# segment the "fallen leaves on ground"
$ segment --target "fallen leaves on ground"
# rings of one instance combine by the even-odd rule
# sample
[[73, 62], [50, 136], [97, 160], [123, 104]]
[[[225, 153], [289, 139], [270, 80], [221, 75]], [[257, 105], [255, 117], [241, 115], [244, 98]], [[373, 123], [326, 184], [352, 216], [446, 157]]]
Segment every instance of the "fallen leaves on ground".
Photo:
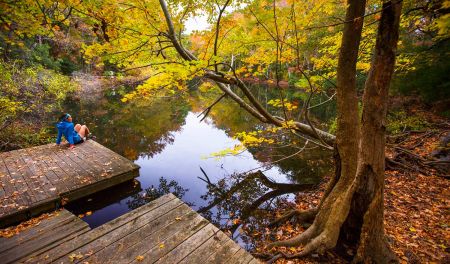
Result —
[[[417, 172], [394, 170], [386, 171], [385, 180], [385, 228], [388, 240], [392, 249], [398, 257], [401, 263], [448, 263], [450, 257], [449, 253], [450, 241], [449, 223], [450, 193], [450, 180], [435, 175], [435, 171], [428, 169], [427, 176]], [[307, 228], [297, 223], [287, 222], [278, 228], [253, 229], [250, 233], [248, 228], [246, 232], [255, 242], [256, 248], [253, 254], [262, 256], [276, 251], [268, 251], [264, 246], [275, 240], [285, 240], [303, 232]], [[297, 194], [296, 202], [284, 202], [273, 215], [274, 219], [279, 217], [284, 213], [293, 208], [303, 210], [316, 207], [323, 193], [325, 184], [315, 191]], [[415, 154], [425, 158], [434, 150], [438, 143], [440, 133], [436, 133], [436, 135], [428, 138], [419, 144], [418, 140], [422, 141], [419, 135], [412, 135], [402, 143], [402, 147], [409, 149]], [[331, 250], [323, 255], [313, 254], [301, 259], [280, 259], [275, 263], [316, 263], [320, 262], [337, 263], [346, 263], [347, 261], [341, 258]], [[277, 249], [290, 254], [300, 253], [302, 247], [295, 247], [285, 248], [281, 247]], [[389, 149], [386, 155], [389, 156]]]
[[136, 261], [140, 262], [144, 260], [144, 256], [140, 255], [139, 255], [135, 258], [136, 260]]
[[41, 222], [42, 220], [50, 218], [59, 214], [59, 211], [55, 211], [51, 213], [45, 213], [39, 216], [23, 222], [18, 225], [9, 227], [4, 229], [0, 229], [0, 237], [10, 238], [11, 237], [18, 234], [23, 231], [35, 226], [38, 226]]
[[83, 255], [79, 253], [77, 254], [74, 253], [68, 256], [68, 257], [71, 262], [74, 262], [75, 261], [83, 258]]

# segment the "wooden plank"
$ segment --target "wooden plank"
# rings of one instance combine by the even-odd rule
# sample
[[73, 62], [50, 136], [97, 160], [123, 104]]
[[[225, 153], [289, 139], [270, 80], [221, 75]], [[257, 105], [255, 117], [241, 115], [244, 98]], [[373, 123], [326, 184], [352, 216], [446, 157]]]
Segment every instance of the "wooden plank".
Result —
[[101, 149], [92, 147], [89, 142], [86, 142], [81, 145], [84, 145], [83, 148], [80, 148], [80, 151], [84, 151], [84, 149], [88, 150], [93, 160], [100, 166], [101, 170], [100, 174], [98, 176], [103, 179], [108, 178], [115, 175], [123, 173], [126, 170], [117, 165], [113, 159], [109, 156], [107, 156], [103, 154]]
[[228, 259], [230, 259], [240, 248], [240, 246], [236, 244], [233, 240], [229, 239], [224, 243], [224, 244], [207, 259], [206, 259], [205, 263], [226, 263]]
[[26, 241], [20, 245], [0, 254], [0, 258], [3, 263], [11, 263], [31, 254], [36, 251], [50, 244], [54, 243], [72, 233], [77, 232], [81, 230], [86, 229], [87, 224], [74, 216], [71, 221], [63, 225], [58, 226], [48, 231], [50, 232], [43, 233], [35, 239]]
[[[143, 256], [146, 262], [154, 262], [165, 255], [177, 246], [194, 234], [198, 232], [205, 227], [209, 222], [198, 214], [192, 219], [188, 219], [187, 226], [183, 226], [180, 224], [166, 228], [164, 233], [159, 236], [151, 236], [150, 238], [135, 245], [131, 248], [128, 248], [125, 256], [130, 257], [127, 259], [133, 263], [139, 262], [136, 259], [137, 256]], [[174, 232], [171, 230], [176, 230], [176, 232], [169, 236], [166, 235]], [[164, 239], [161, 239], [162, 235], [164, 235]], [[152, 241], [152, 243], [148, 243], [148, 241]], [[185, 221], [180, 221], [181, 224]], [[174, 227], [180, 227], [177, 229]], [[170, 233], [167, 231], [172, 231]]]
[[[79, 237], [78, 239], [69, 241], [47, 252], [43, 253], [36, 257], [37, 261], [43, 263], [48, 263], [54, 260], [58, 259], [79, 248], [83, 246], [113, 230], [129, 222], [133, 222], [134, 220], [142, 215], [147, 213], [152, 210], [155, 210], [166, 203], [176, 198], [173, 194], [169, 194], [163, 196], [158, 199], [151, 202], [139, 208], [141, 210], [134, 210], [111, 221], [92, 230], [88, 233]], [[50, 258], [46, 258], [46, 254], [50, 256]]]
[[[147, 218], [148, 223], [131, 231], [125, 236], [115, 241], [86, 259], [81, 261], [94, 262], [97, 260], [102, 260], [102, 262], [120, 262], [122, 259], [124, 253], [128, 251], [129, 248], [141, 241], [148, 241], [152, 240], [151, 237], [158, 237], [156, 241], [164, 238], [165, 234], [170, 234], [171, 226], [179, 224], [177, 219], [193, 219], [196, 215], [186, 204], [182, 204], [182, 206], [178, 207], [166, 214], [154, 220]], [[98, 242], [94, 240], [93, 244], [98, 244]], [[187, 220], [183, 226], [187, 225], [188, 221]]]
[[139, 167], [135, 164], [134, 163], [130, 163], [128, 159], [116, 153], [110, 149], [105, 147], [97, 142], [95, 141], [88, 141], [90, 146], [94, 147], [100, 150], [101, 153], [105, 153], [109, 155], [107, 156], [113, 156], [117, 158], [117, 161], [122, 161], [126, 167], [131, 168]]
[[[102, 146], [100, 144], [88, 141], [82, 144], [74, 150], [58, 147], [53, 144], [49, 144], [26, 149], [0, 153], [0, 226], [5, 226], [56, 207], [63, 198], [77, 199], [131, 179], [138, 175], [139, 166]], [[101, 162], [96, 162], [91, 159], [96, 153]]]
[[252, 260], [247, 263], [250, 264], [259, 264], [262, 263], [258, 260], [254, 258]]
[[40, 234], [52, 229], [60, 225], [63, 225], [68, 222], [72, 221], [75, 216], [66, 210], [62, 210], [54, 216], [47, 219], [42, 220], [38, 225], [33, 226], [33, 227], [20, 232], [20, 233], [10, 238], [0, 238], [0, 253], [8, 250], [14, 247], [18, 246], [26, 241], [32, 240], [39, 236]]
[[56, 170], [61, 172], [61, 171], [65, 174], [58, 174], [63, 177], [62, 179], [64, 183], [65, 189], [70, 190], [79, 186], [79, 182], [76, 178], [78, 175], [75, 171], [71, 169], [69, 165], [63, 160], [59, 158], [57, 154], [52, 151], [47, 154], [48, 159], [47, 161], [52, 164], [52, 167]]
[[[91, 255], [109, 246], [117, 241], [122, 239], [143, 226], [149, 225], [153, 229], [157, 228], [160, 221], [166, 223], [171, 220], [175, 220], [179, 206], [187, 206], [177, 199], [174, 199], [161, 206], [156, 210], [153, 210], [145, 214], [140, 216], [132, 221], [130, 221], [121, 226], [112, 230], [106, 234], [97, 238], [93, 241], [75, 250], [73, 253], [84, 255]], [[153, 230], [148, 230], [144, 232], [147, 234]], [[77, 260], [82, 262], [83, 258]], [[159, 220], [161, 217], [165, 221]], [[139, 233], [143, 233], [143, 231], [139, 231]], [[133, 243], [133, 240], [129, 241]], [[57, 262], [60, 260], [56, 260]], [[129, 245], [128, 243], [125, 244]]]
[[69, 154], [66, 152], [75, 151], [73, 150], [68, 150], [64, 151], [60, 150], [55, 152], [54, 152], [57, 158], [64, 163], [66, 167], [62, 167], [62, 169], [69, 173], [71, 172], [74, 173], [73, 178], [76, 184], [75, 186], [70, 186], [73, 187], [68, 189], [70, 189], [79, 188], [89, 183], [92, 183], [96, 181], [93, 177], [89, 175], [90, 174], [80, 167], [74, 162], [69, 158]]
[[3, 187], [6, 192], [6, 196], [11, 196], [16, 190], [15, 185], [10, 183], [12, 179], [6, 166], [4, 162], [3, 157], [1, 157], [0, 162], [0, 182], [2, 183]]
[[[36, 260], [36, 256], [37, 256], [54, 248], [74, 239], [77, 239], [78, 237], [91, 230], [88, 225], [84, 228], [79, 230], [76, 230], [70, 234], [65, 236], [65, 237], [52, 243], [45, 246], [38, 250], [37, 250], [30, 254], [17, 261], [19, 263], [38, 263]], [[49, 254], [44, 257], [49, 258]]]
[[32, 159], [30, 154], [25, 150], [20, 150], [19, 153], [27, 168], [28, 175], [26, 175], [26, 179], [31, 183], [34, 189], [33, 190], [39, 202], [40, 201], [49, 198], [55, 195], [55, 192], [48, 191], [53, 189], [53, 185], [49, 181], [43, 172], [34, 164], [38, 163]]
[[85, 148], [80, 148], [76, 149], [77, 150], [73, 152], [83, 163], [87, 164], [95, 175], [97, 179], [101, 178], [99, 176], [102, 171], [103, 171], [101, 166], [95, 162], [93, 161], [93, 157], [87, 152], [86, 152]]
[[[12, 179], [12, 183], [15, 187], [17, 194], [13, 195], [12, 199], [17, 203], [19, 208], [22, 206], [27, 206], [31, 204], [35, 199], [33, 201], [31, 190], [30, 192], [29, 187], [24, 179], [20, 170], [19, 166], [16, 161], [18, 158], [9, 153], [4, 160], [6, 166]], [[13, 208], [16, 209], [18, 208]]]
[[0, 238], [0, 258], [3, 263], [17, 262], [26, 263], [127, 263], [133, 262], [154, 263], [227, 263], [231, 264], [240, 263], [259, 263], [253, 257], [222, 232], [172, 194], [168, 194], [90, 231], [86, 224], [65, 210], [60, 215], [43, 220], [41, 225], [25, 231], [7, 244]]
[[[94, 172], [93, 168], [92, 168], [76, 154], [77, 150], [73, 150], [75, 151], [66, 152], [66, 156], [73, 162], [78, 166], [84, 171], [88, 174], [83, 174], [83, 178], [85, 178], [81, 181], [83, 182], [88, 179], [90, 179], [93, 181], [97, 181], [101, 178], [98, 178], [97, 173]], [[85, 177], [88, 175], [89, 175], [89, 177]]]
[[101, 159], [109, 161], [113, 161], [115, 165], [119, 167], [119, 169], [124, 170], [139, 168], [139, 166], [129, 161], [129, 160], [107, 148], [94, 141], [91, 140], [84, 143], [86, 143], [86, 148], [91, 150], [95, 152]]
[[47, 163], [48, 159], [46, 157], [49, 153], [33, 151], [35, 152], [28, 152], [30, 153], [31, 159], [33, 159], [35, 163], [35, 165], [42, 173], [48, 180], [52, 186], [48, 186], [47, 191], [56, 195], [61, 191], [64, 190], [64, 183], [63, 181], [54, 170], [59, 168], [52, 168], [52, 163], [48, 162]]
[[[46, 153], [46, 155], [42, 156], [43, 165], [47, 166], [47, 170], [53, 172], [53, 175], [56, 176], [54, 185], [57, 186], [57, 193], [60, 194], [61, 192], [65, 192], [69, 190], [69, 188], [65, 182], [70, 181], [71, 176], [67, 174], [53, 158], [52, 159], [53, 152], [48, 152], [50, 153]], [[57, 180], [58, 184], [55, 184]]]
[[203, 262], [207, 259], [218, 250], [219, 250], [222, 245], [229, 240], [230, 240], [223, 232], [219, 232], [210, 238], [204, 243], [201, 246], [194, 250], [182, 260], [181, 259], [180, 263], [187, 263], [185, 264], [194, 263], [198, 263]]
[[155, 263], [178, 263], [193, 251], [199, 247], [209, 239], [216, 235], [220, 231], [214, 225], [208, 224], [207, 226], [187, 239], [164, 256]]
[[37, 184], [36, 179], [33, 174], [25, 160], [23, 158], [23, 151], [19, 150], [18, 149], [16, 153], [17, 155], [17, 164], [20, 164], [21, 167], [20, 170], [22, 174], [24, 180], [27, 184], [30, 190], [30, 194], [33, 196], [31, 197], [34, 203], [45, 199], [48, 197], [43, 193], [39, 192], [40, 186], [39, 188], [39, 184]]

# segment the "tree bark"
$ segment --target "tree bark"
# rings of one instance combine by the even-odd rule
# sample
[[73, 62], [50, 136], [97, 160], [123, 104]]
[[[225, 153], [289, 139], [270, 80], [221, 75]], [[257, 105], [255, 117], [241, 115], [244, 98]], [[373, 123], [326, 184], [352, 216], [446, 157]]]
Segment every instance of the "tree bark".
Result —
[[[312, 226], [300, 235], [287, 241], [277, 242], [272, 245], [281, 246], [295, 246], [301, 244], [306, 244], [303, 251], [297, 256], [302, 256], [313, 251], [319, 252], [336, 246], [339, 237], [339, 244], [351, 242], [357, 250], [353, 260], [356, 263], [388, 263], [398, 261], [390, 249], [385, 237], [383, 221], [384, 212], [383, 203], [385, 156], [385, 121], [386, 117], [389, 85], [391, 80], [395, 63], [395, 54], [398, 38], [398, 32], [401, 9], [401, 1], [389, 1], [383, 5], [382, 14], [378, 29], [376, 46], [369, 75], [365, 85], [365, 90], [363, 98], [363, 112], [360, 130], [358, 129], [357, 112], [356, 90], [352, 89], [355, 73], [350, 65], [356, 65], [356, 58], [352, 57], [355, 47], [350, 44], [359, 43], [360, 32], [349, 32], [350, 27], [344, 28], [343, 43], [340, 54], [338, 73], [338, 131], [336, 139], [337, 146], [335, 158], [338, 164], [331, 191], [325, 196]], [[350, 1], [346, 21], [351, 21], [352, 5], [362, 4], [358, 1]]]
[[397, 48], [399, 23], [402, 3], [396, 0], [384, 3], [378, 30], [376, 44], [370, 72], [366, 81], [363, 99], [363, 107], [361, 135], [357, 176], [355, 182], [357, 186], [352, 201], [351, 211], [344, 227], [348, 227], [346, 235], [359, 234], [358, 249], [354, 262], [388, 263], [397, 261], [395, 256], [390, 249], [385, 237], [383, 219], [384, 221], [384, 198], [385, 144], [385, 126], [389, 87], [394, 69], [396, 48]]
[[335, 160], [337, 168], [336, 172], [341, 173], [333, 178], [327, 192], [327, 196], [323, 198], [317, 215], [312, 225], [303, 233], [298, 236], [288, 240], [273, 243], [269, 246], [296, 246], [305, 244], [304, 250], [298, 256], [306, 255], [314, 251], [322, 252], [328, 249], [335, 247], [339, 236], [340, 228], [345, 220], [350, 209], [350, 203], [354, 189], [351, 187], [356, 175], [359, 131], [358, 133], [358, 101], [356, 87], [356, 65], [363, 23], [363, 19], [366, 1], [357, 0], [349, 0], [347, 9], [344, 27], [341, 49], [339, 54], [337, 74], [337, 95], [338, 127], [336, 138], [336, 145]]

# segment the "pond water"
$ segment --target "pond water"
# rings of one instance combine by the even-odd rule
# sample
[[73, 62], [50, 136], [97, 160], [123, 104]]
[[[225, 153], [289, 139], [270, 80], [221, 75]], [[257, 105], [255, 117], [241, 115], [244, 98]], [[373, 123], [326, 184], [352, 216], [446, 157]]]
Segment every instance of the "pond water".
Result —
[[[199, 114], [216, 95], [211, 95], [209, 99], [195, 92], [189, 96], [174, 98], [155, 98], [150, 101], [143, 101], [125, 104], [120, 101], [120, 91], [112, 90], [101, 96], [87, 100], [71, 101], [67, 103], [66, 109], [74, 118], [74, 122], [87, 124], [96, 137], [96, 141], [133, 161], [140, 166], [140, 176], [134, 180], [70, 203], [65, 207], [77, 215], [84, 214], [83, 220], [93, 227], [103, 224], [168, 192], [172, 192], [197, 211], [214, 200], [214, 194], [206, 183], [205, 173], [211, 182], [227, 188], [236, 183], [236, 175], [257, 168], [263, 170], [265, 175], [276, 182], [317, 183], [330, 169], [330, 153], [316, 148], [306, 151], [299, 155], [268, 166], [264, 161], [294, 153], [296, 149], [249, 149], [236, 156], [229, 155], [221, 158], [210, 157], [212, 153], [220, 151], [240, 143], [234, 136], [237, 132], [261, 129], [261, 124], [245, 113], [234, 103], [225, 99], [214, 108], [206, 119], [201, 122]], [[225, 210], [214, 207], [203, 214], [218, 225], [224, 224], [231, 215], [237, 215], [240, 206], [239, 202], [234, 207], [230, 206]], [[240, 198], [253, 199], [268, 190], [250, 187], [240, 193]]]

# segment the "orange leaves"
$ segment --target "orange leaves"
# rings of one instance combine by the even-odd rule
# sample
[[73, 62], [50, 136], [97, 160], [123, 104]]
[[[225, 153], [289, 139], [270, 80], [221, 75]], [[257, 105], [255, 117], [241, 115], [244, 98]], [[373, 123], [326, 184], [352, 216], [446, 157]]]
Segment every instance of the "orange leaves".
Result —
[[0, 237], [4, 237], [8, 238], [18, 234], [23, 231], [31, 227], [36, 226], [40, 224], [42, 220], [55, 216], [59, 214], [59, 211], [57, 211], [50, 213], [46, 213], [39, 216], [23, 222], [16, 226], [12, 226], [4, 229], [0, 229]]
[[88, 211], [84, 214], [79, 214], [78, 216], [79, 218], [83, 218], [83, 217], [92, 215], [92, 211]]

